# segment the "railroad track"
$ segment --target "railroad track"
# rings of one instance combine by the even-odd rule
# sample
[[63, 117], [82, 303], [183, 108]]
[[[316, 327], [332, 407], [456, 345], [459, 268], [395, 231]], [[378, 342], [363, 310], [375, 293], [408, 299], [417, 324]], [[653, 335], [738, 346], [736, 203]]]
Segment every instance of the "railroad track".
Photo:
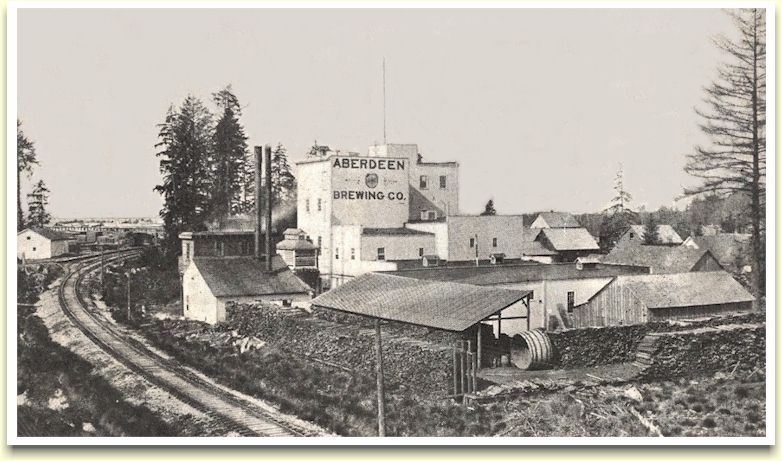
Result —
[[[90, 310], [79, 289], [85, 276], [99, 268], [100, 261], [87, 260], [82, 262], [66, 274], [58, 289], [59, 302], [62, 310], [75, 326], [102, 349], [136, 374], [179, 399], [224, 424], [228, 428], [244, 436], [310, 436], [323, 435], [308, 428], [295, 425], [284, 418], [239, 397], [191, 372], [180, 365], [151, 351], [138, 341], [125, 336], [114, 327]], [[138, 256], [140, 250], [130, 250], [105, 259], [113, 262]]]

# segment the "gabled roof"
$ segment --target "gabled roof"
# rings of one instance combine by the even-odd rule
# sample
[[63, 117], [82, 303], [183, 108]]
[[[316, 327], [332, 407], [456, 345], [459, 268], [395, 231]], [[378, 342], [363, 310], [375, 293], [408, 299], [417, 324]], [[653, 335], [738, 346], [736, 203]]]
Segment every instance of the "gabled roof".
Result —
[[284, 239], [276, 244], [276, 248], [279, 250], [313, 250], [318, 249], [316, 245], [309, 241], [304, 239]]
[[720, 262], [731, 263], [735, 262], [736, 258], [741, 255], [750, 256], [751, 246], [751, 234], [718, 234], [706, 236], [691, 236], [688, 240], [694, 242], [700, 250], [708, 249]]
[[56, 231], [50, 229], [38, 227], [31, 227], [18, 232], [17, 235], [29, 230], [38, 234], [51, 241], [75, 240], [75, 237], [65, 233]]
[[754, 297], [735, 280], [729, 273], [722, 271], [712, 271], [710, 272], [692, 272], [672, 274], [654, 275], [619, 276], [611, 283], [631, 290], [640, 301], [651, 309], [723, 304], [754, 301]]
[[708, 257], [714, 257], [708, 250], [690, 248], [683, 246], [628, 245], [616, 247], [608, 254], [603, 257], [602, 263], [615, 264], [638, 265], [650, 267], [654, 274], [662, 274], [688, 272], [708, 253]]
[[272, 273], [265, 272], [265, 262], [252, 257], [195, 257], [192, 261], [201, 274], [213, 295], [217, 297], [254, 296], [277, 294], [289, 294], [308, 293], [311, 289], [290, 270], [281, 257], [275, 255], [272, 259]]
[[283, 233], [283, 235], [296, 235], [307, 234], [302, 229], [296, 228], [287, 228]]
[[371, 236], [383, 236], [394, 235], [398, 236], [413, 235], [418, 235], [422, 236], [427, 235], [433, 236], [434, 234], [429, 232], [421, 231], [409, 228], [404, 227], [384, 228], [372, 228], [366, 227], [362, 229], [362, 235]]
[[[680, 235], [668, 224], [657, 225], [657, 233], [660, 240], [659, 244], [681, 244], [683, 241]], [[645, 235], [646, 225], [631, 225], [630, 228], [625, 232], [633, 232], [639, 241], [642, 241]]]
[[452, 331], [463, 331], [489, 316], [498, 312], [528, 296], [530, 291], [523, 291], [484, 287], [457, 283], [422, 280], [377, 273], [367, 273], [321, 295], [312, 301], [313, 305], [370, 317], [401, 322]]
[[543, 228], [541, 232], [551, 244], [556, 251], [589, 250], [600, 250], [599, 245], [588, 231], [584, 228]]
[[558, 255], [558, 252], [547, 248], [539, 241], [535, 241], [531, 242], [523, 242], [522, 249], [522, 255], [527, 256], [553, 256]]
[[542, 218], [548, 227], [553, 228], [576, 228], [581, 227], [581, 225], [572, 214], [565, 212], [555, 212], [546, 212], [540, 213], [536, 219]]

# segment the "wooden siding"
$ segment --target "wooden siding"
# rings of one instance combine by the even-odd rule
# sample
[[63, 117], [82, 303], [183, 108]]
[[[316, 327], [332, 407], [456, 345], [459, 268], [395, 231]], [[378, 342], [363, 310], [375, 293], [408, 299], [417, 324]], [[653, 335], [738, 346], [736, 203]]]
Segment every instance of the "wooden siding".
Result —
[[647, 309], [630, 290], [614, 282], [607, 286], [587, 303], [573, 308], [573, 312], [569, 314], [564, 313], [570, 322], [570, 328], [579, 328], [595, 326], [627, 325], [645, 323], [647, 319]]
[[738, 303], [732, 303], [698, 306], [666, 308], [650, 309], [650, 321], [676, 320], [712, 316], [722, 314], [735, 312], [748, 311], [752, 309], [752, 302], [740, 302]]

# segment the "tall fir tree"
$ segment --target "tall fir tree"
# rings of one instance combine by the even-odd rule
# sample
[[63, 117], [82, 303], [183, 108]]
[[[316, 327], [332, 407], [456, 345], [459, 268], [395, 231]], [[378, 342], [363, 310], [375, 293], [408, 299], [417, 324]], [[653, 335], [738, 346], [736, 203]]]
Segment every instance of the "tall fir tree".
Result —
[[287, 149], [279, 142], [272, 151], [271, 166], [272, 191], [273, 205], [278, 205], [296, 200], [296, 179], [292, 172], [287, 156]]
[[[243, 186], [247, 180], [248, 162], [248, 153], [247, 138], [239, 121], [241, 109], [238, 99], [232, 91], [231, 86], [228, 86], [212, 95], [213, 100], [220, 112], [220, 117], [215, 126], [213, 137], [213, 145], [214, 149], [210, 167], [213, 179], [210, 195], [211, 215], [219, 221], [230, 215], [242, 212], [243, 192]], [[249, 163], [250, 168], [250, 172], [253, 164]]]
[[486, 216], [493, 216], [497, 214], [494, 204], [493, 199], [491, 199], [486, 203], [484, 211], [479, 215]]
[[654, 212], [648, 213], [648, 215], [644, 224], [643, 244], [648, 245], [658, 245], [662, 242], [659, 233], [658, 220]]
[[716, 46], [725, 53], [727, 59], [718, 67], [716, 79], [706, 88], [704, 102], [706, 109], [695, 111], [703, 120], [700, 128], [710, 139], [710, 145], [696, 147], [695, 152], [689, 155], [685, 171], [703, 181], [699, 186], [684, 191], [689, 195], [698, 195], [714, 193], [724, 196], [737, 193], [745, 193], [751, 198], [750, 207], [753, 246], [753, 283], [758, 295], [765, 293], [765, 246], [764, 225], [766, 158], [766, 42], [766, 14], [764, 9], [741, 9], [729, 11], [737, 30], [737, 36], [734, 40], [721, 35], [715, 39]]
[[632, 200], [632, 196], [626, 189], [624, 183], [623, 167], [620, 163], [614, 182], [614, 187], [615, 195], [612, 199], [608, 207], [604, 210], [604, 218], [601, 223], [600, 230], [600, 246], [605, 251], [610, 250], [614, 246], [621, 236], [637, 218], [637, 214], [629, 208], [629, 204]]
[[24, 229], [26, 225], [22, 208], [21, 191], [21, 179], [23, 174], [29, 178], [32, 174], [33, 166], [39, 164], [36, 154], [34, 143], [26, 137], [21, 128], [21, 121], [17, 119], [17, 231]]
[[163, 195], [164, 203], [160, 214], [163, 219], [165, 231], [164, 251], [169, 258], [179, 254], [181, 250], [178, 236], [180, 232], [204, 230], [210, 208], [210, 195], [212, 184], [211, 158], [214, 128], [212, 115], [200, 100], [193, 96], [188, 96], [179, 108], [170, 107], [163, 123], [159, 125], [159, 141], [155, 146], [159, 149], [155, 156], [160, 157], [160, 171], [163, 177], [163, 184], [157, 186], [153, 189]]
[[32, 192], [28, 196], [28, 223], [30, 227], [43, 227], [51, 222], [51, 215], [47, 212], [47, 208], [50, 191], [45, 184], [43, 180], [39, 180], [34, 186]]

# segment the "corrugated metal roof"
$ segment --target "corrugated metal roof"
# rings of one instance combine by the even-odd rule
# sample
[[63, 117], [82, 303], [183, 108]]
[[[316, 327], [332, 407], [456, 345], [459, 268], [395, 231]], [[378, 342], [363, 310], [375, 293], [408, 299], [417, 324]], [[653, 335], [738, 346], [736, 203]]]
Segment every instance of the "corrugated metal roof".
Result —
[[527, 263], [523, 264], [513, 264], [451, 267], [443, 266], [392, 271], [381, 273], [424, 280], [446, 281], [477, 285], [492, 285], [514, 283], [535, 282], [545, 280], [557, 280], [613, 277], [618, 275], [641, 274], [648, 274], [648, 268], [639, 266], [631, 266], [598, 264], [578, 270], [576, 263], [560, 263], [548, 264]]
[[598, 244], [589, 232], [584, 228], [545, 228], [540, 231], [549, 241], [556, 251], [586, 250], [599, 250], [600, 248]]
[[487, 317], [517, 302], [530, 294], [530, 291], [523, 291], [484, 287], [457, 283], [423, 280], [378, 273], [367, 273], [319, 296], [312, 301], [313, 305], [371, 317], [408, 323], [452, 331], [463, 331]]
[[[683, 241], [679, 234], [669, 225], [665, 224], [656, 225], [660, 244], [681, 244]], [[638, 241], [644, 239], [646, 227], [643, 225], [631, 225], [628, 232], [632, 232], [638, 237]]]
[[51, 241], [74, 240], [77, 238], [71, 235], [61, 232], [55, 231], [50, 229], [38, 227], [30, 227], [32, 228], [25, 229], [17, 233], [19, 234], [27, 230], [34, 232], [42, 236]]
[[754, 297], [735, 280], [729, 273], [722, 271], [712, 271], [710, 272], [690, 272], [673, 274], [626, 276], [619, 276], [612, 282], [629, 289], [649, 308], [663, 308], [697, 306], [754, 301]]
[[362, 229], [362, 235], [372, 236], [381, 235], [434, 235], [433, 233], [422, 231], [417, 230], [404, 227], [394, 228], [372, 228], [366, 227]]
[[581, 225], [572, 214], [565, 212], [543, 212], [538, 215], [538, 217], [542, 217], [548, 226], [552, 228], [577, 228], [582, 227]]
[[[646, 266], [651, 268], [653, 273], [659, 274], [689, 272], [708, 251], [703, 249], [695, 249], [682, 246], [634, 245], [624, 245], [626, 246], [615, 247], [610, 253], [603, 257], [602, 262], [611, 264], [615, 263]], [[713, 257], [710, 252], [709, 256]]]
[[272, 259], [272, 273], [265, 272], [265, 262], [252, 257], [197, 257], [192, 260], [198, 269], [212, 293], [217, 297], [254, 296], [274, 294], [307, 293], [311, 289], [290, 270], [281, 257], [275, 255]]

